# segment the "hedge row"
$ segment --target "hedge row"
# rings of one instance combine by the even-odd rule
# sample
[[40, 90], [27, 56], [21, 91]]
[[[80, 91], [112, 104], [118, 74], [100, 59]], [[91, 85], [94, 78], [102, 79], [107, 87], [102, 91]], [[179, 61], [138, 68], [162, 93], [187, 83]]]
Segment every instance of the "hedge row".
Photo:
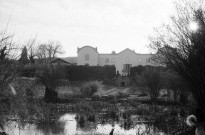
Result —
[[[61, 73], [62, 78], [66, 79], [70, 81], [81, 81], [98, 80], [109, 80], [114, 78], [116, 74], [116, 70], [115, 66], [58, 66], [53, 68], [57, 69], [60, 75]], [[29, 66], [22, 68], [19, 72], [19, 74], [20, 76], [33, 77], [36, 75], [36, 71], [39, 70], [39, 66]], [[43, 67], [42, 68], [43, 70]]]
[[104, 67], [100, 66], [67, 66], [64, 70], [66, 73], [66, 78], [71, 81], [83, 81], [96, 80], [100, 80], [113, 79], [114, 78], [116, 74], [116, 70], [115, 66], [102, 66]]

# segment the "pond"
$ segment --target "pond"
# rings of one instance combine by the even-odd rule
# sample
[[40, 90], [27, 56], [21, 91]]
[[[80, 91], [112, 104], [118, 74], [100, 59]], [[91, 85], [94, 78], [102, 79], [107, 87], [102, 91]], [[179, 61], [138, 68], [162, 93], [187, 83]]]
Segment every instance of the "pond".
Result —
[[118, 135], [166, 135], [166, 130], [162, 128], [162, 126], [157, 127], [152, 124], [134, 123], [132, 121], [132, 123], [128, 128], [125, 126], [126, 120], [121, 120], [117, 122], [115, 121], [106, 121], [106, 122], [102, 124], [101, 122], [86, 122], [83, 126], [77, 121], [76, 116], [78, 115], [69, 113], [62, 116], [57, 120], [56, 121], [48, 122], [36, 122], [32, 124], [28, 124], [28, 123], [23, 126], [23, 128], [19, 126], [17, 122], [13, 121], [8, 122], [5, 127], [5, 131], [10, 135], [109, 135], [109, 134], [113, 127], [114, 129], [113, 135]]

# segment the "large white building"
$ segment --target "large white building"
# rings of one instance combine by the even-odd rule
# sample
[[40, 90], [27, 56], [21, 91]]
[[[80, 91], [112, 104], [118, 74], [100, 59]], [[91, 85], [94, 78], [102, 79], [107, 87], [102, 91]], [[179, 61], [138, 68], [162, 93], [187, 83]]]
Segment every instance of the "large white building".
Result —
[[145, 66], [146, 65], [154, 65], [156, 64], [152, 62], [150, 58], [154, 55], [152, 54], [142, 54], [134, 53], [136, 52], [129, 49], [128, 48], [118, 53], [113, 52], [109, 54], [102, 54], [98, 53], [98, 49], [90, 46], [83, 46], [85, 47], [78, 48], [77, 51], [78, 54], [77, 59], [77, 65], [81, 65], [98, 66], [111, 65], [115, 65], [116, 69], [119, 73], [123, 75], [127, 75], [130, 71], [130, 68], [136, 66], [141, 65]]

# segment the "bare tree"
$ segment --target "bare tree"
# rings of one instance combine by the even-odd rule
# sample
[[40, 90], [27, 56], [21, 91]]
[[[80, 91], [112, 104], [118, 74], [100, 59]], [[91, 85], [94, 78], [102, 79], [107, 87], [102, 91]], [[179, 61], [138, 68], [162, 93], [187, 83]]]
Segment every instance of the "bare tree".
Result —
[[0, 60], [2, 60], [2, 61], [6, 59], [6, 58], [10, 58], [15, 59], [18, 57], [14, 57], [15, 52], [18, 48], [14, 41], [13, 42], [13, 37], [12, 35], [8, 35], [6, 32], [6, 30], [4, 30], [4, 31], [0, 33]]
[[40, 63], [49, 64], [58, 54], [62, 54], [63, 53], [61, 44], [58, 42], [51, 41], [46, 44], [40, 44], [38, 47], [37, 52], [37, 56], [40, 62]]
[[15, 61], [16, 58], [15, 55], [13, 55], [16, 49], [15, 47], [15, 43], [13, 41], [13, 37], [12, 35], [8, 35], [6, 30], [3, 30], [0, 34], [0, 128], [3, 129], [3, 127], [5, 120], [5, 114], [8, 114], [8, 107], [9, 105], [5, 102], [4, 102], [7, 97], [8, 99], [8, 93], [11, 91], [7, 91], [8, 89], [8, 84], [11, 83], [16, 74], [16, 69], [17, 65]]
[[149, 89], [149, 94], [152, 102], [153, 100], [153, 102], [157, 101], [157, 99], [160, 93], [160, 90], [163, 86], [164, 88], [164, 77], [163, 77], [166, 69], [163, 67], [145, 66], [136, 66], [138, 67], [133, 67], [131, 70], [132, 77], [134, 81], [137, 86], [146, 87]]
[[50, 102], [55, 102], [58, 97], [58, 93], [55, 90], [59, 83], [59, 79], [61, 79], [61, 75], [58, 69], [53, 67], [52, 63], [51, 65], [52, 60], [59, 54], [61, 54], [63, 53], [61, 44], [59, 42], [55, 42], [53, 41], [46, 44], [40, 44], [38, 47], [37, 51], [37, 55], [38, 59], [42, 66], [40, 66], [40, 71], [37, 75], [39, 79], [39, 80], [45, 87], [45, 93], [44, 97], [45, 101]]
[[146, 86], [149, 88], [149, 92], [151, 99], [153, 102], [157, 101], [157, 96], [158, 98], [160, 90], [162, 87], [162, 80], [161, 73], [162, 73], [160, 69], [161, 68], [155, 67], [145, 67], [145, 69], [142, 73], [142, 78], [143, 82], [145, 85]]
[[[177, 14], [171, 17], [171, 24], [165, 25], [161, 28], [157, 29], [155, 37], [150, 37], [152, 43], [151, 47], [158, 50], [156, 57], [161, 63], [166, 64], [166, 66], [176, 72], [186, 81], [190, 88], [194, 98], [197, 104], [196, 115], [200, 121], [205, 121], [205, 114], [204, 116], [205, 110], [205, 69], [205, 16], [203, 7], [201, 3], [185, 2], [181, 4], [176, 4]], [[190, 27], [190, 24], [192, 24], [195, 23], [195, 28]]]
[[23, 65], [24, 65], [28, 64], [29, 60], [28, 59], [28, 55], [26, 46], [24, 46], [24, 48], [22, 50], [21, 55], [19, 59], [19, 63]]
[[58, 88], [59, 82], [59, 81], [61, 78], [60, 70], [59, 70], [55, 68], [51, 65], [42, 65], [38, 71], [37, 75], [38, 79], [37, 81], [45, 86], [45, 91], [44, 100], [47, 102], [56, 102], [56, 101], [58, 97], [58, 93], [56, 91], [57, 86]]
[[34, 64], [35, 62], [34, 58], [36, 57], [37, 53], [37, 37], [33, 38], [32, 38], [27, 41], [26, 45], [28, 49], [28, 55], [30, 62], [30, 63]]
[[16, 66], [15, 61], [14, 61], [16, 57], [13, 57], [13, 53], [12, 51], [16, 49], [13, 40], [13, 36], [7, 35], [6, 30], [5, 30], [1, 33], [0, 34], [0, 93], [1, 91], [0, 95], [2, 95], [5, 90], [5, 89], [12, 80], [15, 74], [16, 68], [15, 70]]

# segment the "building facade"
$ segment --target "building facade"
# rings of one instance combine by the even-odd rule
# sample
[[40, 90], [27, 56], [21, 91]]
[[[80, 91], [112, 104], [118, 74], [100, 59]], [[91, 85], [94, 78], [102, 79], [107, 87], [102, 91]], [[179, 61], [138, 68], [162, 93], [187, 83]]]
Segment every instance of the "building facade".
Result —
[[77, 51], [78, 56], [77, 57], [77, 65], [83, 65], [96, 66], [113, 65], [115, 66], [117, 71], [122, 75], [126, 75], [129, 74], [130, 70], [130, 68], [136, 66], [141, 65], [145, 66], [146, 65], [151, 65], [155, 66], [156, 65], [155, 63], [151, 61], [151, 56], [152, 58], [153, 54], [142, 54], [134, 53], [136, 52], [129, 49], [128, 48], [118, 53], [113, 52], [109, 54], [102, 54], [98, 53], [98, 49], [90, 46], [83, 46], [85, 47], [78, 48]]

